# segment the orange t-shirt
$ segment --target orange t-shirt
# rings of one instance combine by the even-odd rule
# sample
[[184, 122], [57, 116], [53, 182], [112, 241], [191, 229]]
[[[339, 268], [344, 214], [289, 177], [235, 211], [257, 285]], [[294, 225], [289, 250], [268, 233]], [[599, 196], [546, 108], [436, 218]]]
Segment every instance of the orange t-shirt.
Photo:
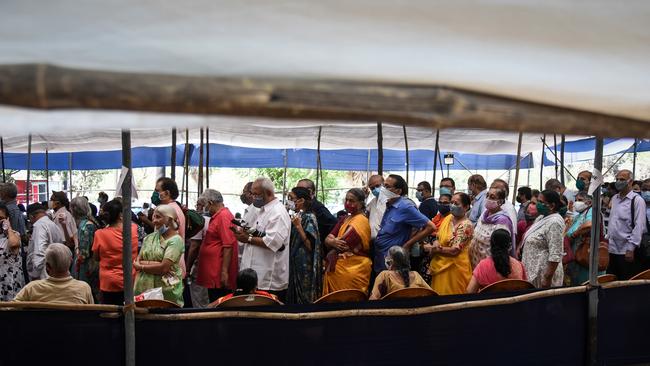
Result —
[[[99, 257], [99, 270], [100, 290], [108, 292], [118, 292], [124, 290], [123, 283], [123, 268], [122, 263], [123, 259], [122, 242], [122, 230], [111, 227], [97, 230], [95, 233], [92, 251], [98, 253]], [[131, 228], [132, 246], [132, 261], [136, 260], [138, 248], [138, 233], [136, 224], [132, 224]], [[136, 273], [133, 269], [133, 279]]]

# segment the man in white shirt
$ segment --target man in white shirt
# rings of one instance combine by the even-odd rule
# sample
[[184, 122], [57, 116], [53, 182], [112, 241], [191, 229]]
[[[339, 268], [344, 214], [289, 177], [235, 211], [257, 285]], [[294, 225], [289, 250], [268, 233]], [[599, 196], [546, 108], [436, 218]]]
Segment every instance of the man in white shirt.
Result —
[[33, 226], [31, 235], [28, 246], [27, 255], [27, 267], [29, 275], [32, 280], [43, 279], [47, 277], [45, 266], [45, 253], [49, 245], [53, 243], [63, 243], [65, 240], [64, 235], [60, 227], [53, 222], [46, 214], [46, 208], [42, 205], [37, 203], [28, 206], [27, 211], [28, 217]]
[[258, 278], [258, 288], [276, 295], [281, 301], [285, 302], [289, 278], [289, 246], [291, 221], [285, 206], [275, 197], [273, 184], [269, 178], [259, 178], [253, 183], [251, 191], [253, 198], [253, 205], [260, 210], [254, 223], [248, 223], [253, 228], [265, 234], [263, 237], [256, 237], [240, 229], [235, 234], [238, 241], [245, 243], [240, 269], [250, 268], [256, 271]]
[[[253, 225], [256, 221], [257, 216], [259, 213], [259, 209], [253, 205], [253, 196], [251, 191], [253, 182], [248, 182], [244, 187], [240, 196], [241, 202], [249, 206], [244, 210], [244, 214], [242, 216], [242, 221], [248, 225]], [[245, 242], [238, 242], [239, 246], [238, 256], [239, 264], [239, 268], [241, 268], [241, 259], [243, 254]]]
[[70, 248], [70, 249], [73, 254], [78, 246], [77, 228], [75, 220], [68, 209], [69, 205], [69, 201], [67, 195], [62, 191], [53, 191], [53, 192], [48, 203], [50, 210], [51, 208], [54, 212], [53, 222], [60, 227], [65, 239], [61, 242]]
[[371, 240], [375, 239], [381, 227], [381, 222], [387, 207], [385, 203], [380, 203], [378, 199], [380, 189], [384, 183], [384, 178], [380, 175], [372, 175], [369, 180], [367, 187], [369, 195], [373, 197], [366, 206], [371, 230]]

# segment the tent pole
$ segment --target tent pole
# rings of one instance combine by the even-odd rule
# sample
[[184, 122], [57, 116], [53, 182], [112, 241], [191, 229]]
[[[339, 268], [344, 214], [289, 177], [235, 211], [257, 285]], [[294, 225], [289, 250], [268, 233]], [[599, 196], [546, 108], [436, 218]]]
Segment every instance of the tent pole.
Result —
[[[543, 145], [552, 153], [556, 161], [559, 161], [558, 155], [546, 144]], [[576, 180], [576, 178], [565, 166], [564, 169], [563, 167], [565, 173], [569, 175], [572, 179]], [[623, 156], [627, 153], [627, 149], [621, 156], [621, 157]]]
[[286, 203], [287, 193], [287, 170], [288, 164], [287, 149], [284, 149], [283, 154], [284, 165], [283, 180], [283, 202]]
[[370, 149], [368, 149], [367, 162], [367, 169], [366, 184], [368, 183], [370, 176], [370, 168], [371, 156]]
[[409, 170], [410, 166], [409, 155], [409, 150], [407, 134], [406, 126], [404, 124], [403, 126], [403, 130], [405, 146], [406, 169], [406, 179], [407, 187], [409, 187]]
[[438, 158], [439, 164], [441, 171], [441, 178], [444, 178], [444, 171], [442, 159], [442, 154], [441, 156], [440, 150], [437, 157]]
[[[122, 235], [123, 255], [123, 283], [125, 304], [123, 310], [124, 314], [125, 334], [125, 366], [135, 366], [135, 339], [134, 300], [132, 277], [132, 243], [131, 235]], [[122, 130], [122, 165], [127, 168], [127, 172], [121, 188], [123, 199], [123, 210], [122, 214], [124, 218], [131, 218], [132, 186], [131, 138], [130, 130]], [[123, 219], [122, 233], [131, 233], [131, 219]]]
[[71, 201], [73, 197], [72, 184], [73, 180], [72, 179], [72, 165], [73, 161], [72, 153], [69, 153], [68, 159], [69, 177], [68, 181], [69, 181], [68, 187], [70, 198]]
[[170, 161], [171, 169], [171, 178], [172, 180], [176, 180], [176, 159], [177, 137], [177, 132], [176, 128], [172, 128], [172, 137], [171, 158], [171, 163]]
[[433, 194], [435, 194], [436, 178], [437, 169], [438, 165], [438, 160], [437, 158], [439, 154], [439, 137], [440, 131], [439, 128], [436, 132], [435, 148], [434, 149], [433, 168], [432, 189], [434, 190]]
[[185, 192], [185, 205], [186, 207], [189, 203], [189, 162], [190, 158], [189, 139], [189, 129], [186, 129], [185, 152], [184, 170]]
[[562, 169], [560, 169], [560, 183], [561, 181], [563, 186], [564, 184], [564, 144], [566, 141], [566, 137], [563, 133], [562, 135], [562, 139], [560, 143], [560, 165]]
[[206, 150], [205, 171], [205, 180], [206, 188], [210, 187], [209, 183], [210, 173], [210, 154], [209, 133], [209, 127], [206, 127]]
[[528, 158], [529, 158], [529, 162], [527, 172], [527, 186], [530, 187], [530, 182], [531, 168], [530, 164], [531, 166], [532, 157], [532, 153], [529, 153]]
[[[31, 164], [32, 142], [32, 136], [30, 133], [28, 136], [28, 149], [27, 162], [27, 166], [26, 191], [26, 205], [28, 206], [30, 202], [31, 184]], [[49, 191], [48, 193], [48, 199], [49, 197]]]
[[199, 196], [200, 197], [203, 190], [203, 170], [204, 148], [204, 130], [202, 127], [200, 130], [199, 159], [198, 172], [197, 200]]
[[543, 178], [544, 160], [545, 152], [546, 138], [546, 134], [544, 134], [542, 138], [542, 150], [540, 168], [540, 181], [539, 190], [542, 191], [544, 186], [543, 185]]
[[633, 180], [636, 179], [636, 169], [637, 157], [638, 139], [635, 138], [634, 144], [633, 159], [633, 165], [632, 176]]
[[45, 151], [45, 165], [46, 185], [46, 191], [49, 196], [50, 189], [49, 174], [49, 152], [47, 148]]
[[[590, 250], [590, 257], [588, 299], [588, 308], [589, 324], [588, 328], [589, 340], [588, 344], [590, 360], [589, 365], [597, 365], [597, 345], [598, 341], [597, 332], [598, 296], [600, 286], [597, 279], [598, 275], [597, 271], [598, 263], [598, 247], [601, 235], [600, 230], [600, 224], [595, 224], [591, 226]], [[593, 193], [592, 216], [592, 223], [601, 223], [601, 198], [600, 187], [597, 187]], [[603, 155], [603, 139], [597, 136], [596, 143], [594, 165], [594, 170], [602, 171]]]
[[1, 136], [0, 138], [0, 152], [1, 156], [2, 172], [2, 180], [4, 184], [6, 182], [5, 163], [4, 144], [3, 138]]
[[521, 151], [523, 134], [521, 131], [519, 134], [517, 151], [516, 160], [517, 158], [515, 176], [513, 191], [513, 195], [512, 202], [514, 206], [516, 199], [519, 180], [520, 171], [521, 157], [520, 159]]
[[377, 136], [378, 156], [377, 167], [378, 175], [383, 175], [383, 127], [381, 122], [377, 122]]
[[555, 133], [553, 136], [554, 143], [554, 147], [555, 167], [555, 179], [558, 179], [558, 161], [557, 142], [557, 136]]
[[[321, 146], [322, 126], [319, 126], [317, 144], [317, 173], [315, 185], [316, 192], [314, 192], [314, 197], [317, 198], [318, 194], [318, 189], [321, 184], [320, 185], [322, 171], [321, 173], [321, 152], [320, 154]], [[321, 194], [321, 198], [322, 200], [322, 196]]]

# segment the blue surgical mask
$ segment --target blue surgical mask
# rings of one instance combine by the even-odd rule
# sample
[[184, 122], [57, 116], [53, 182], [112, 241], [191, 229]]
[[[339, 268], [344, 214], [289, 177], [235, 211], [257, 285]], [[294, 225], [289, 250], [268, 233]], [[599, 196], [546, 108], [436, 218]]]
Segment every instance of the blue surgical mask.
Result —
[[447, 187], [440, 187], [439, 190], [440, 195], [447, 194], [447, 195], [451, 195], [452, 193], [451, 189]]
[[642, 190], [641, 195], [646, 202], [650, 202], [650, 191], [643, 191]]
[[158, 231], [161, 236], [165, 234], [169, 229], [167, 225], [165, 225], [161, 226], [158, 230]]
[[451, 204], [450, 207], [450, 211], [453, 216], [457, 217], [461, 217], [465, 215], [465, 212], [462, 206]]
[[382, 187], [376, 187], [372, 189], [371, 192], [375, 197], [379, 197], [380, 192], [380, 188]]
[[423, 202], [424, 200], [424, 198], [422, 192], [416, 192], [416, 198], [419, 202]]

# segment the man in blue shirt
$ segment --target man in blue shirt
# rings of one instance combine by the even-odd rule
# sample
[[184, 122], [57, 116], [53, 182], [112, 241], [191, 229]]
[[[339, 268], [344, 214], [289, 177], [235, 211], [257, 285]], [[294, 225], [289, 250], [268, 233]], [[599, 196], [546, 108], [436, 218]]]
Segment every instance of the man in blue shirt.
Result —
[[[386, 202], [387, 208], [384, 214], [381, 224], [381, 228], [376, 238], [374, 247], [375, 251], [373, 268], [376, 274], [386, 269], [385, 262], [385, 257], [390, 247], [397, 245], [404, 247], [408, 252], [414, 244], [430, 235], [435, 228], [434, 224], [425, 216], [419, 212], [415, 204], [406, 197], [408, 193], [408, 187], [404, 179], [398, 175], [389, 175], [381, 189], [379, 200], [381, 202]], [[413, 230], [418, 232], [412, 235]]]
[[477, 174], [469, 177], [468, 182], [468, 192], [473, 199], [472, 203], [472, 207], [470, 213], [469, 218], [472, 223], [476, 224], [484, 210], [484, 200], [487, 193], [487, 185], [485, 179], [481, 175]]

